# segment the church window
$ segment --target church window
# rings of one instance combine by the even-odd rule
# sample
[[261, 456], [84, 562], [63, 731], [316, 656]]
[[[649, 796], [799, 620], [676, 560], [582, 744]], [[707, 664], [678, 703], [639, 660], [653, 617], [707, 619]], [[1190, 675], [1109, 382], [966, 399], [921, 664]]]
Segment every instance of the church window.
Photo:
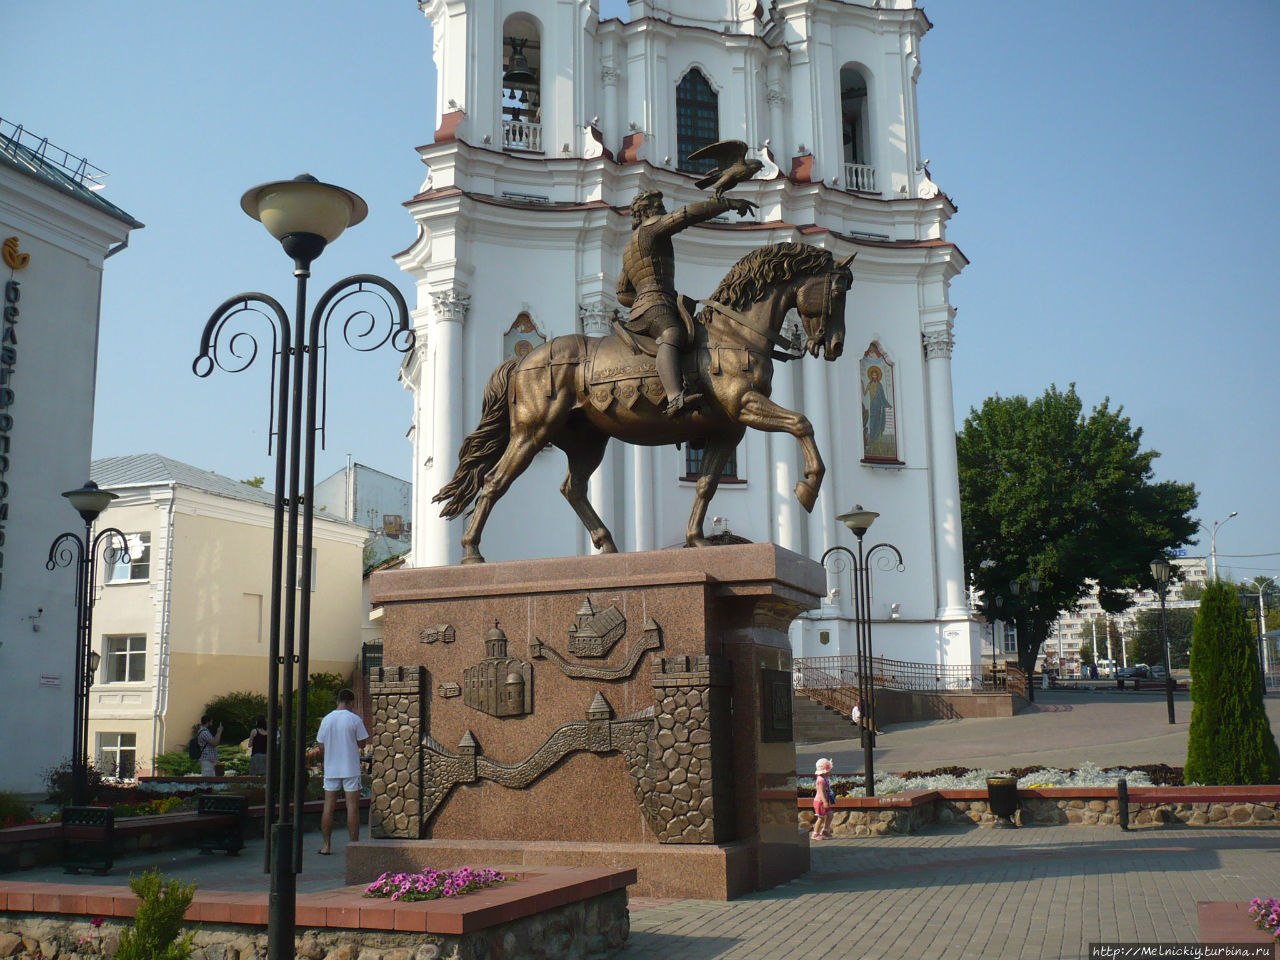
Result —
[[693, 68], [682, 78], [677, 87], [677, 168], [683, 171], [707, 174], [715, 165], [715, 160], [709, 158], [693, 161], [688, 160], [690, 154], [719, 140], [718, 96], [700, 70]]
[[503, 140], [503, 150], [514, 151], [543, 152], [540, 71], [541, 47], [537, 25], [530, 17], [515, 14], [506, 21], [503, 32], [503, 52], [502, 75], [500, 87]]
[[[685, 451], [685, 475], [681, 479], [691, 481], [696, 480], [700, 472], [705, 449], [700, 447], [686, 446]], [[736, 448], [729, 456], [721, 473], [721, 481], [739, 481], [736, 453]]]
[[847, 64], [840, 72], [843, 159], [846, 189], [861, 192], [876, 192], [875, 169], [871, 162], [868, 115], [868, 88], [866, 78], [858, 68]]

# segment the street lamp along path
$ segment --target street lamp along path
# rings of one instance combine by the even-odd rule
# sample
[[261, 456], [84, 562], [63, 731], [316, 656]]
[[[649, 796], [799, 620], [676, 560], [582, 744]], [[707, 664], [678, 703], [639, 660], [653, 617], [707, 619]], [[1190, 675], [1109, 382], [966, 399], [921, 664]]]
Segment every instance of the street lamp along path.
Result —
[[101, 514], [118, 495], [101, 489], [90, 479], [79, 488], [63, 493], [86, 524], [83, 538], [73, 532], [62, 532], [51, 544], [46, 566], [47, 570], [76, 565], [75, 603], [77, 612], [75, 644], [71, 806], [83, 806], [87, 801], [88, 735], [88, 695], [101, 659], [99, 652], [92, 649], [92, 621], [98, 557], [110, 564], [129, 561], [127, 538], [117, 528], [106, 528], [93, 535], [93, 525]]
[[[268, 444], [276, 443], [269, 649], [267, 771], [264, 826], [266, 848], [264, 867], [272, 873], [267, 916], [269, 960], [293, 960], [295, 949], [297, 873], [302, 869], [300, 810], [304, 798], [311, 592], [294, 586], [311, 581], [315, 448], [317, 431], [323, 444], [327, 384], [328, 326], [335, 313], [350, 311], [341, 327], [343, 338], [354, 350], [371, 351], [387, 343], [406, 353], [414, 343], [407, 305], [399, 289], [383, 278], [362, 273], [340, 280], [322, 294], [307, 321], [307, 282], [312, 262], [348, 227], [361, 222], [367, 214], [367, 204], [355, 193], [304, 174], [292, 180], [271, 182], [252, 188], [242, 196], [241, 207], [268, 230], [294, 262], [296, 306], [292, 320], [278, 301], [264, 293], [236, 294], [217, 308], [206, 323], [192, 372], [203, 378], [217, 368], [233, 374], [249, 368], [258, 354], [258, 339], [242, 325], [264, 319], [271, 331], [271, 372]], [[297, 695], [296, 724], [288, 724]], [[368, 305], [370, 296], [382, 307]]]

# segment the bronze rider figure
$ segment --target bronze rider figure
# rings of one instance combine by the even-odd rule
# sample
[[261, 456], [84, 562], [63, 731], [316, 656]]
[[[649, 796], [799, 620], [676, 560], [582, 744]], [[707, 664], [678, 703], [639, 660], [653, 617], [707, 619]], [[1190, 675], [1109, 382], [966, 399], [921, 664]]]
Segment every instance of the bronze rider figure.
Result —
[[625, 325], [628, 330], [652, 337], [657, 343], [657, 369], [667, 400], [665, 415], [673, 417], [700, 401], [701, 394], [688, 390], [681, 369], [681, 358], [690, 346], [689, 335], [677, 305], [675, 283], [675, 260], [672, 236], [689, 226], [709, 220], [731, 209], [744, 217], [755, 207], [749, 201], [719, 197], [689, 204], [669, 214], [665, 208], [661, 190], [637, 193], [631, 204], [633, 232], [624, 251], [622, 270], [617, 287], [617, 297], [622, 306], [630, 308], [629, 318]]

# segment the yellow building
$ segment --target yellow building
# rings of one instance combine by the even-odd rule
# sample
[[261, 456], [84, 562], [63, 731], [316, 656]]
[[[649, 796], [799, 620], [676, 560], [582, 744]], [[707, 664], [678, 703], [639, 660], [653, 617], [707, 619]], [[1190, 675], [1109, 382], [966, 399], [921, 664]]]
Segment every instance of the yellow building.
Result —
[[[206, 702], [229, 691], [267, 691], [273, 509], [271, 493], [162, 456], [150, 454], [94, 460], [91, 475], [98, 486], [121, 495], [98, 520], [98, 527], [117, 527], [128, 539], [130, 562], [102, 566], [94, 615], [93, 644], [102, 657], [90, 694], [90, 752], [100, 769], [123, 776], [151, 772], [155, 754], [184, 748]], [[315, 517], [312, 573], [310, 671], [349, 675], [358, 656], [365, 613], [362, 598], [362, 551], [369, 532], [356, 524]]]

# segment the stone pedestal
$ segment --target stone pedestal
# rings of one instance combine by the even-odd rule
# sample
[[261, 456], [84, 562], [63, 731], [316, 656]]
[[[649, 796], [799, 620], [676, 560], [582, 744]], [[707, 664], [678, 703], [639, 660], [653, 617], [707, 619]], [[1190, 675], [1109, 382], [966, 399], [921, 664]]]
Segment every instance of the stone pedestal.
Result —
[[384, 607], [384, 668], [372, 678], [374, 760], [371, 841], [349, 848], [348, 881], [366, 882], [385, 869], [455, 865], [494, 845], [505, 863], [617, 864], [631, 859], [639, 870], [638, 895], [729, 897], [780, 883], [809, 869], [808, 843], [799, 830], [794, 796], [795, 754], [791, 731], [791, 661], [786, 627], [798, 612], [816, 606], [826, 582], [820, 565], [770, 544], [390, 571], [374, 575], [373, 600]]

